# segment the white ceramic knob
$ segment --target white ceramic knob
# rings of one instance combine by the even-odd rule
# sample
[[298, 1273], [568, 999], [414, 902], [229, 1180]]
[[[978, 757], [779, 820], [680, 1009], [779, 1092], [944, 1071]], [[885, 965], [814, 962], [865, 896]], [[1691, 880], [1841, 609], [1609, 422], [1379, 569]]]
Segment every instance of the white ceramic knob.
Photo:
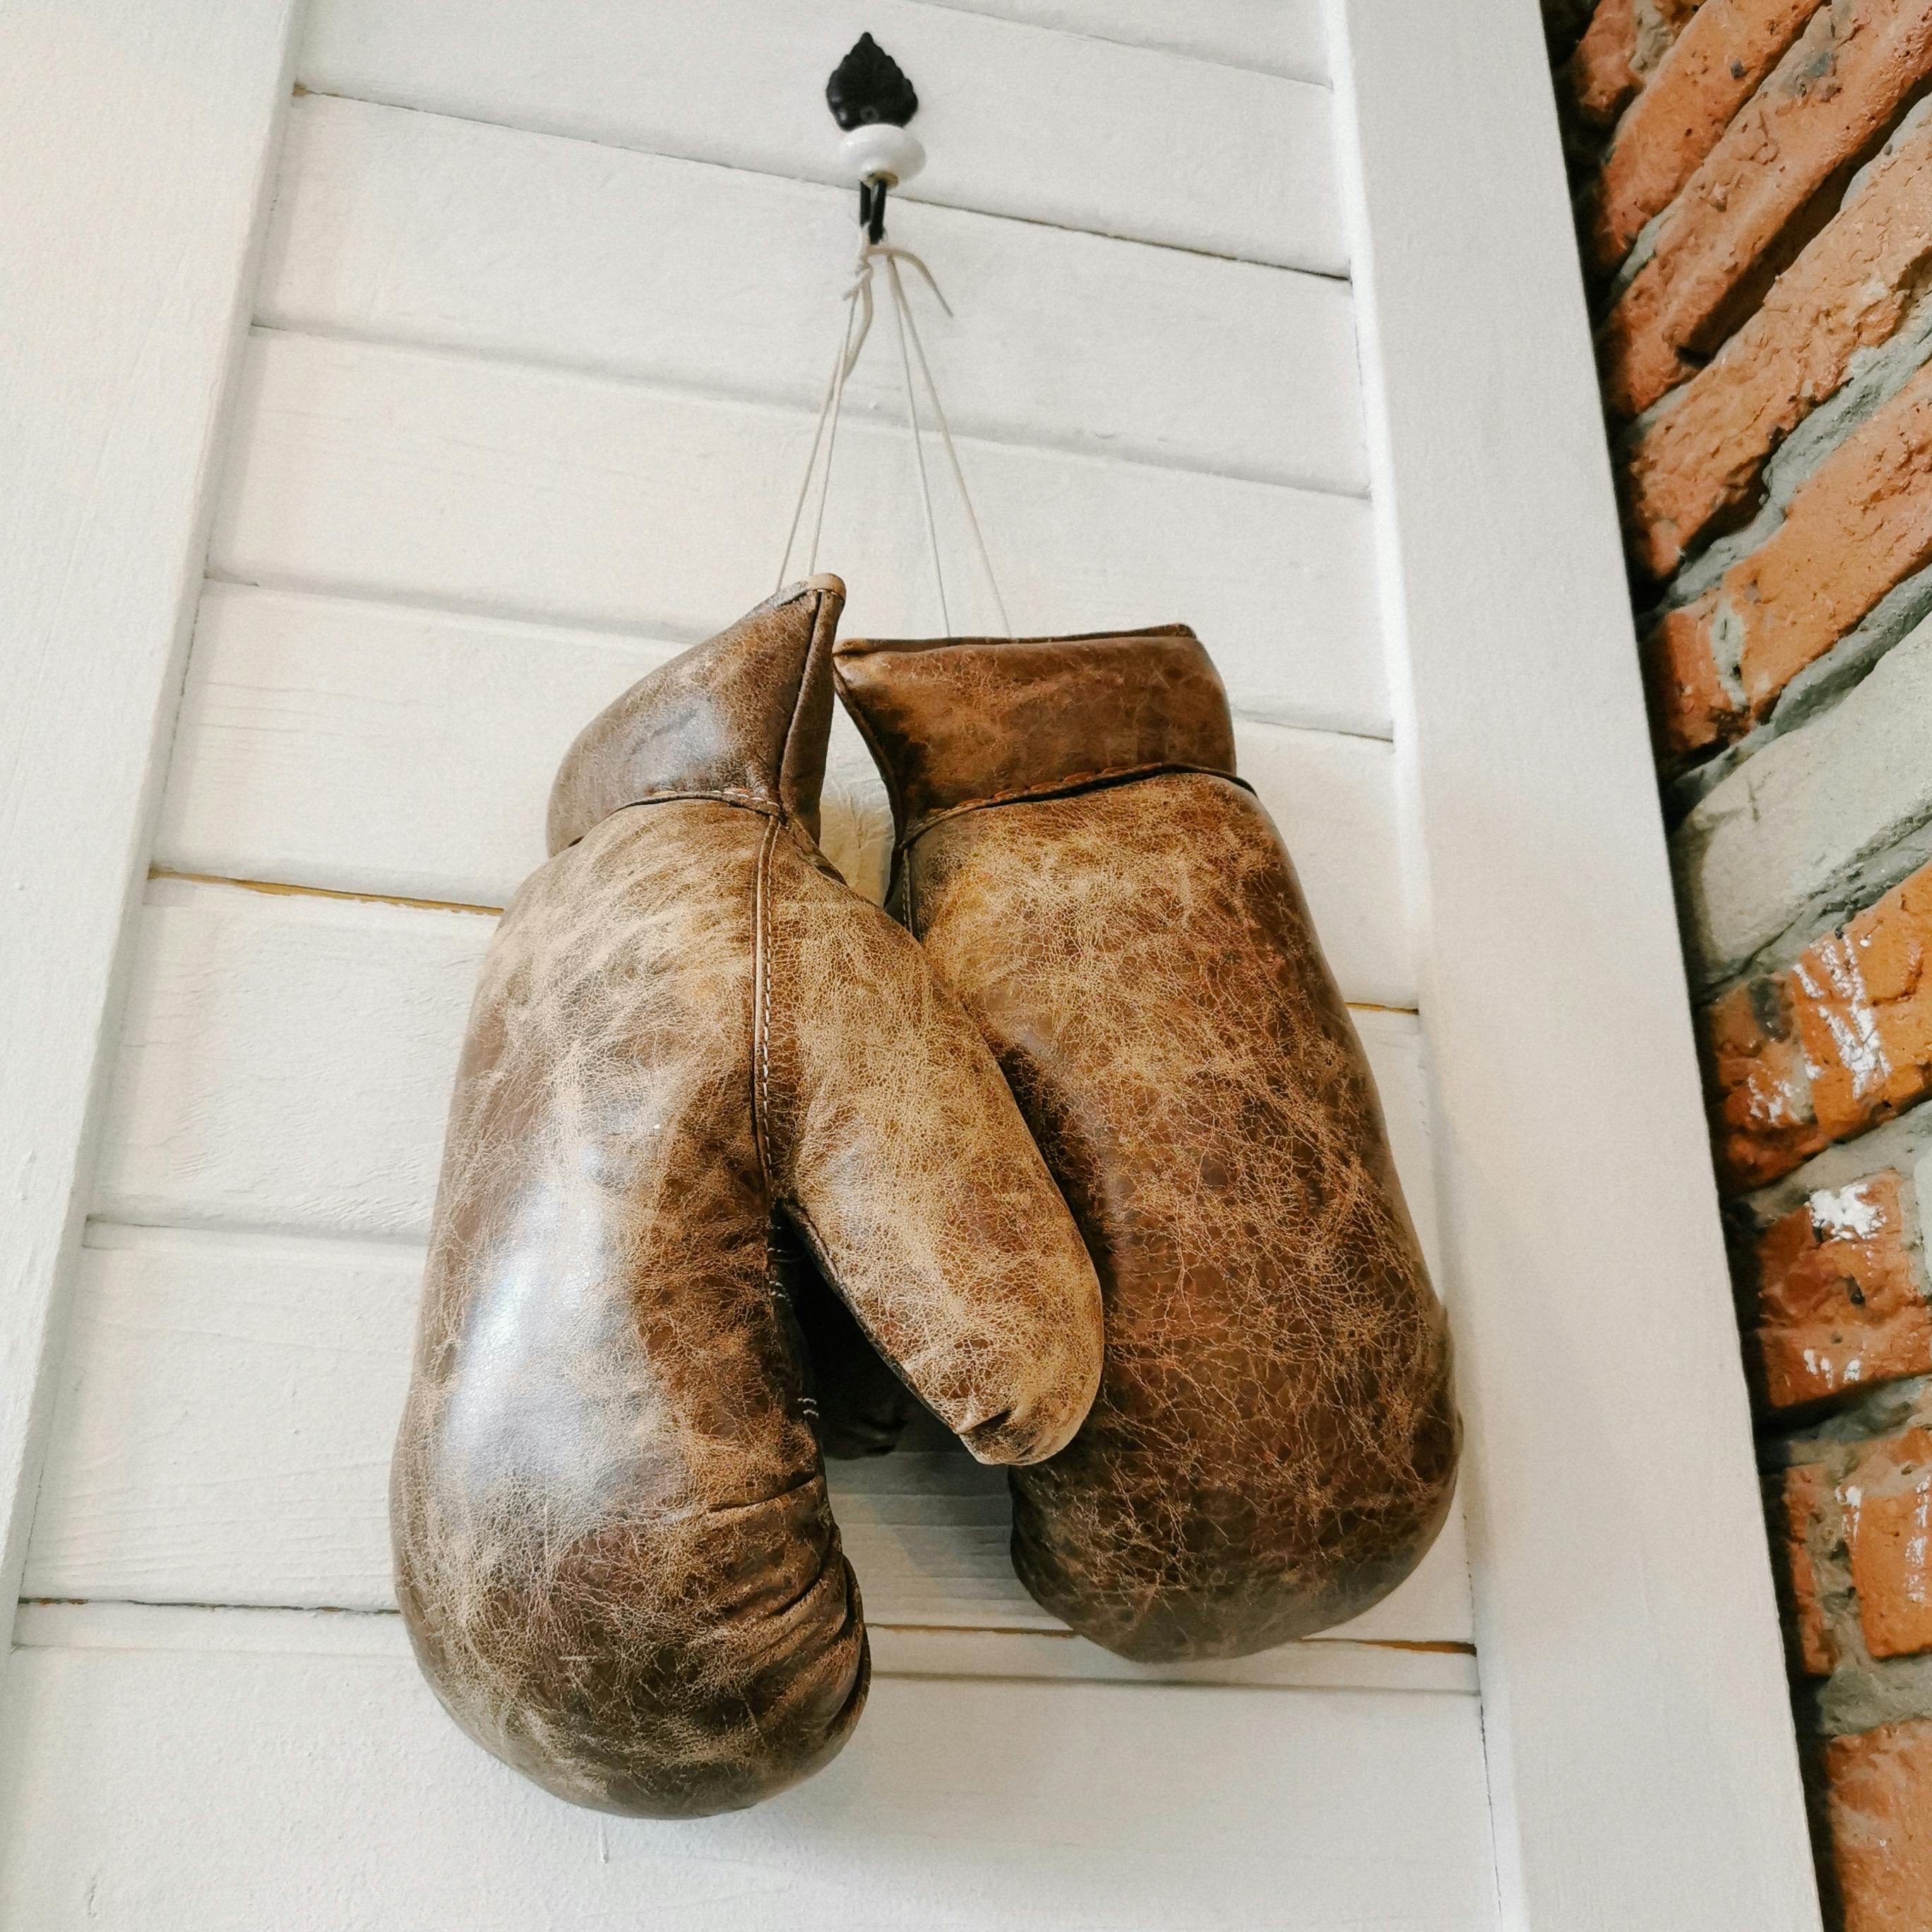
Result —
[[898, 186], [916, 176], [925, 164], [925, 152], [920, 142], [903, 128], [883, 122], [863, 124], [844, 134], [841, 152], [851, 184], [856, 185], [868, 181], [883, 180], [892, 187]]

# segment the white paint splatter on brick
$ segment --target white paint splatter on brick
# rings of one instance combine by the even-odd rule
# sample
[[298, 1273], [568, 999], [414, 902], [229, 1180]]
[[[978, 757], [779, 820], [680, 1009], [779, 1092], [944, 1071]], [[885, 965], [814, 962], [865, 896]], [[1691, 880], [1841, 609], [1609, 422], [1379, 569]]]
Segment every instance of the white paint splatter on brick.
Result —
[[1840, 1060], [1851, 1077], [1854, 1098], [1862, 1099], [1882, 1084], [1891, 1070], [1877, 1031], [1875, 1015], [1859, 968], [1841, 935], [1833, 935], [1816, 945], [1809, 957], [1816, 960], [1824, 983], [1803, 958], [1792, 968], [1793, 976], [1816, 1006], [1830, 1034]]
[[1843, 1514], [1844, 1534], [1848, 1545], [1856, 1541], [1858, 1532], [1860, 1514], [1864, 1497], [1862, 1486], [1856, 1484], [1846, 1484], [1838, 1489], [1837, 1496]]
[[1870, 1240], [1885, 1226], [1884, 1208], [1873, 1198], [1869, 1182], [1858, 1182], [1835, 1190], [1823, 1190], [1813, 1194], [1808, 1202], [1813, 1233], [1818, 1240]]
[[1808, 1372], [1828, 1394], [1858, 1383], [1862, 1378], [1862, 1356], [1854, 1356], [1846, 1364], [1841, 1373], [1832, 1355], [1820, 1353], [1814, 1348], [1806, 1347], [1802, 1354]]
[[1904, 1592], [1912, 1602], [1923, 1605], [1927, 1600], [1926, 1582], [1928, 1534], [1932, 1534], [1932, 1491], [1923, 1480], [1916, 1487], [1912, 1517], [1912, 1532], [1905, 1545], [1906, 1574]]

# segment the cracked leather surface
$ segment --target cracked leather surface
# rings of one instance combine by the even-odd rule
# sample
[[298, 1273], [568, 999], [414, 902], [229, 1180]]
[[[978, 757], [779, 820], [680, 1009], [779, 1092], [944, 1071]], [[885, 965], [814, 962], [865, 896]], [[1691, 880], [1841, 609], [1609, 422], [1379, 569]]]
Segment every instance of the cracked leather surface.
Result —
[[1367, 1609], [1413, 1570], [1448, 1514], [1460, 1448], [1448, 1334], [1395, 1178], [1369, 1070], [1274, 826], [1234, 774], [1232, 730], [1219, 677], [1191, 632], [1177, 627], [1124, 636], [896, 644], [848, 640], [834, 654], [840, 692], [884, 769], [901, 839], [892, 901], [989, 1040], [1096, 1258], [1107, 1314], [1101, 1391], [1073, 1443], [1051, 1460], [1012, 1474], [1015, 1564], [1034, 1597], [1079, 1632], [1123, 1655], [1149, 1661], [1241, 1655], [1334, 1625]]
[[985, 1043], [902, 928], [844, 886], [812, 834], [830, 711], [829, 652], [843, 586], [821, 578], [785, 593], [639, 684], [588, 728], [563, 764], [552, 800], [550, 858], [507, 909], [482, 970], [452, 1106], [410, 1390], [392, 1468], [392, 1519], [399, 1600], [420, 1664], [447, 1709], [482, 1744], [561, 1797], [611, 1811], [682, 1817], [747, 1805], [808, 1774], [837, 1752], [863, 1705], [869, 1666], [858, 1593], [830, 1513], [788, 1286], [812, 1256], [843, 1294], [848, 1341], [874, 1336], [914, 1390], [986, 1461], [1022, 1462], [1059, 1448], [1085, 1414], [1100, 1371], [1100, 1309], [1093, 1266]]

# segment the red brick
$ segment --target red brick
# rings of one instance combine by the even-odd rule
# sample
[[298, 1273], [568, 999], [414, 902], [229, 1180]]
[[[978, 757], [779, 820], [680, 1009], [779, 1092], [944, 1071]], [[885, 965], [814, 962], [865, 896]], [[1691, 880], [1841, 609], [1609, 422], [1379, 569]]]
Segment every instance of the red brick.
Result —
[[1749, 728], [1740, 694], [1727, 686], [1720, 674], [1713, 645], [1713, 630], [1720, 604], [1720, 592], [1714, 590], [1694, 602], [1667, 613], [1644, 640], [1643, 664], [1658, 754], [1661, 760], [1686, 757], [1721, 744]]
[[1813, 1114], [1808, 1070], [1790, 998], [1780, 975], [1739, 987], [1713, 1004], [1705, 1016], [1713, 1090], [1713, 1122], [1720, 1180], [1729, 1192], [1742, 1192], [1790, 1171], [1827, 1144]]
[[[1844, 382], [1853, 353], [1886, 340], [1899, 327], [1932, 262], [1932, 126], [1927, 127], [1875, 166], [1868, 181], [1772, 288], [1761, 310], [1726, 344], [1714, 361], [1678, 392], [1635, 444], [1628, 460], [1624, 497], [1634, 553], [1642, 567], [1659, 578], [1676, 568], [1685, 549], [1723, 514], [1754, 494], [1766, 460], [1785, 436]], [[1693, 31], [1719, 3], [1711, 0]]]
[[1876, 1446], [1861, 1457], [1854, 1475], [1838, 1486], [1851, 1571], [1866, 1648], [1874, 1658], [1909, 1655], [1932, 1648], [1932, 1432], [1913, 1430]]
[[1840, 931], [1813, 944], [1787, 970], [1746, 983], [1714, 1003], [1705, 1016], [1714, 1136], [1720, 1182], [1730, 1191], [1748, 1190], [1790, 1171], [1825, 1144], [1858, 1134], [1932, 1095], [1932, 978], [1925, 970], [1932, 948], [1932, 866], [1915, 874]]
[[1820, 10], [1699, 166], [1661, 224], [1654, 254], [1616, 301], [1599, 337], [1608, 405], [1618, 416], [1634, 416], [1695, 372], [1696, 357], [1714, 351], [1747, 314], [1770, 278], [1802, 246], [1819, 203], [1878, 145], [1899, 109], [1932, 68], [1932, 0], [1832, 0]]
[[1831, 1741], [1826, 1760], [1832, 1856], [1844, 1907], [1844, 1932], [1924, 1932], [1932, 1922], [1932, 1721], [1912, 1720]]
[[1932, 989], [1924, 971], [1928, 945], [1932, 944], [1932, 867], [1914, 874], [1837, 933], [1814, 944], [1790, 969], [1798, 1025], [1810, 1072], [1810, 1096], [1820, 1130], [1833, 1140], [1861, 1132], [1932, 1094]]
[[1586, 200], [1583, 230], [1588, 253], [1598, 272], [1608, 272], [1623, 258], [1647, 221], [1670, 204], [1816, 10], [1819, 0], [1706, 0], [1684, 28], [1619, 124], [1600, 174]]
[[[1792, 495], [1783, 521], [1771, 538], [1726, 571], [1716, 590], [1667, 616], [1647, 640], [1648, 664], [1660, 745], [1666, 754], [1687, 754], [1742, 734], [1766, 716], [1790, 680], [1834, 645], [1900, 580], [1932, 561], [1932, 364], [1927, 365], [1878, 412], [1843, 442]], [[1725, 685], [1720, 661], [1736, 664], [1736, 686]]]
[[1761, 1360], [1766, 1400], [1773, 1410], [1814, 1402], [1849, 1389], [1932, 1371], [1932, 1324], [1898, 1173], [1888, 1168], [1844, 1188], [1820, 1191], [1764, 1231], [1757, 1244], [1757, 1307], [1753, 1337]]
[[1799, 1465], [1786, 1470], [1779, 1488], [1778, 1511], [1784, 1520], [1774, 1527], [1774, 1547], [1782, 1548], [1784, 1580], [1786, 1586], [1792, 1663], [1798, 1671], [1810, 1676], [1828, 1676], [1835, 1666], [1836, 1652], [1822, 1609], [1812, 1549], [1812, 1538], [1821, 1533], [1826, 1512], [1836, 1510], [1823, 1471], [1816, 1466]]
[[1566, 92], [1578, 118], [1590, 127], [1607, 128], [1644, 84], [1644, 76], [1658, 63], [1684, 22], [1694, 11], [1698, 0], [1601, 0], [1565, 70]]

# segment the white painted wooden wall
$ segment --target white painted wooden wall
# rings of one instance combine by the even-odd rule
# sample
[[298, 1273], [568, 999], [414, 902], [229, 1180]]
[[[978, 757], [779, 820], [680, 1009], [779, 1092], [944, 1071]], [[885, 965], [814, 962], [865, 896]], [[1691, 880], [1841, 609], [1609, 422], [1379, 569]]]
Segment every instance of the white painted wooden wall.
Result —
[[[0, 1924], [22, 1930], [633, 1925], [686, 1928], [1485, 1928], [1522, 1924], [1668, 1926], [1639, 1873], [1626, 1918], [1579, 1875], [1617, 1862], [1587, 1808], [1596, 1742], [1555, 1742], [1563, 1648], [1603, 1714], [1624, 1690], [1565, 1604], [1626, 1600], [1571, 1575], [1562, 1529], [1498, 1535], [1487, 1627], [1512, 1636], [1508, 1723], [1485, 1748], [1462, 1514], [1390, 1600], [1346, 1629], [1238, 1664], [1159, 1671], [1124, 1665], [1058, 1627], [1012, 1579], [1002, 1480], [940, 1440], [834, 1473], [837, 1510], [865, 1593], [879, 1678], [856, 1741], [824, 1774], [753, 1814], [682, 1826], [596, 1819], [536, 1792], [458, 1735], [410, 1665], [391, 1598], [383, 1498], [449, 1079], [491, 914], [538, 859], [548, 776], [580, 724], [640, 673], [770, 589], [856, 242], [820, 86], [860, 31], [872, 30], [915, 78], [930, 169], [892, 208], [892, 238], [924, 255], [958, 311], [925, 332], [1016, 623], [1031, 632], [1188, 620], [1220, 663], [1238, 712], [1240, 761], [1283, 829], [1380, 1084], [1406, 1187], [1443, 1280], [1467, 1276], [1467, 1234], [1438, 1216], [1418, 986], [1443, 982], [1425, 904], [1467, 904], [1427, 856], [1436, 771], [1406, 637], [1416, 466], [1372, 358], [1367, 435], [1349, 241], [1387, 226], [1369, 148], [1396, 146], [1376, 97], [1336, 112], [1351, 0], [166, 0], [181, 96], [196, 47], [232, 58], [227, 95], [283, 104], [279, 147], [214, 114], [196, 133], [200, 208], [130, 146], [122, 172], [160, 240], [140, 297], [169, 355], [196, 351], [200, 416], [143, 423], [207, 452], [155, 496], [156, 585], [195, 559], [185, 671], [160, 640], [118, 730], [129, 768], [114, 838], [141, 861], [118, 968], [68, 1004], [111, 1014], [85, 1141], [86, 1066], [56, 1082], [61, 1178], [38, 1183], [14, 1377], [0, 1377], [0, 1448], [22, 1478], [21, 1607], [0, 1707]], [[883, 340], [855, 377], [820, 563], [848, 579], [852, 634], [934, 630], [908, 445]], [[876, 895], [887, 842], [882, 794], [842, 722], [826, 814], [832, 856]], [[1456, 1322], [1507, 1391], [1502, 1310], [1542, 1290], [1500, 1267]], [[50, 943], [108, 959], [121, 884], [104, 876]], [[1527, 1766], [1558, 1798], [1534, 1856], [1490, 1801]], [[1501, 1102], [1509, 1074], [1467, 1071], [1449, 1096], [1459, 1119]], [[1638, 881], [1652, 937], [1669, 929], [1660, 848]], [[22, 0], [52, 59], [73, 55], [52, 0]], [[147, 31], [140, 0], [85, 0], [122, 35]], [[266, 152], [274, 183], [249, 245], [252, 170]], [[201, 272], [202, 309], [170, 306], [168, 278]], [[1723, 1666], [1761, 1705], [1766, 1657]], [[67, 1211], [86, 1216], [74, 1266], [54, 1262]], [[1392, 70], [1377, 28], [1360, 34], [1371, 82]], [[1678, 1666], [1640, 1615], [1630, 1646]], [[96, 139], [111, 147], [117, 96], [101, 89]], [[50, 634], [92, 635], [53, 598]], [[1761, 1580], [1739, 1613], [1772, 1629]], [[1660, 1508], [1629, 1514], [1639, 1552]]]
[[[322, 0], [308, 17], [232, 416], [26, 1570], [5, 1777], [8, 1924], [348, 1924], [581, 1923], [674, 1894], [639, 1922], [697, 1926], [1216, 1924], [1487, 1926], [1493, 1893], [1460, 1517], [1414, 1580], [1354, 1627], [1242, 1664], [1163, 1672], [1130, 1667], [1066, 1633], [1018, 1588], [1006, 1558], [1004, 1480], [944, 1442], [834, 1471], [837, 1510], [866, 1594], [880, 1682], [853, 1748], [811, 1786], [748, 1817], [682, 1827], [590, 1820], [529, 1789], [458, 1736], [415, 1675], [392, 1607], [384, 1498], [449, 1081], [493, 908], [538, 860], [548, 779], [580, 724], [639, 674], [770, 588], [856, 241], [820, 87], [847, 44], [870, 28], [920, 86], [930, 170], [892, 211], [892, 238], [922, 253], [958, 312], [925, 330], [1017, 622], [1034, 632], [1187, 620], [1208, 640], [1241, 715], [1241, 760], [1288, 837], [1388, 1102], [1406, 1183], [1427, 1227], [1434, 1200], [1402, 888], [1355, 352], [1321, 28], [1311, 9], [1194, 8], [1186, 44], [1108, 9], [815, 6], [760, 0], [699, 8]], [[854, 380], [822, 559], [850, 580], [853, 633], [936, 630], [894, 364], [880, 337]], [[842, 728], [832, 855], [876, 894], [887, 839], [882, 791]], [[1203, 136], [1184, 161], [1147, 130], [1180, 118]]]

